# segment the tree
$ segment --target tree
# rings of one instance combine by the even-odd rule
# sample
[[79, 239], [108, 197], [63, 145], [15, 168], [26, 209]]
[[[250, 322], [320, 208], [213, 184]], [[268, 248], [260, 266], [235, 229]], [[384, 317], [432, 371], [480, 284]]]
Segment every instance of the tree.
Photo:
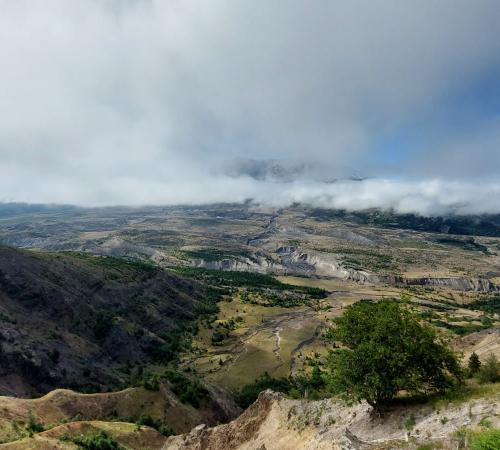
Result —
[[393, 300], [386, 299], [376, 303], [365, 300], [348, 307], [342, 316], [335, 320], [336, 327], [332, 331], [331, 335], [333, 339], [340, 342], [344, 347], [331, 351], [329, 363], [330, 372], [329, 385], [334, 392], [341, 393], [352, 402], [365, 400], [378, 412], [402, 391], [412, 394], [418, 394], [442, 391], [461, 379], [461, 370], [457, 357], [431, 326], [420, 322], [418, 316], [406, 305]]
[[479, 372], [479, 371], [481, 367], [481, 362], [478, 356], [474, 351], [469, 358], [468, 365], [468, 367], [470, 375], [474, 375]]
[[316, 364], [313, 368], [311, 376], [309, 383], [311, 387], [315, 389], [319, 389], [323, 387], [325, 383], [324, 382], [324, 381], [320, 367]]

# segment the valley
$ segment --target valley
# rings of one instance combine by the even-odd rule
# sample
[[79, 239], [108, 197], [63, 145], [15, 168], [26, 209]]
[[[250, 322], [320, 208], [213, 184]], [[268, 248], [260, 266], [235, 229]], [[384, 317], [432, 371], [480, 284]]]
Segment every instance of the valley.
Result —
[[[267, 209], [248, 204], [202, 206], [86, 209], [69, 207], [0, 207], [0, 395], [3, 412], [0, 416], [0, 448], [27, 449], [33, 440], [50, 448], [74, 448], [70, 437], [82, 429], [91, 434], [104, 430], [125, 448], [176, 448], [185, 448], [167, 435], [185, 433], [200, 424], [211, 426], [234, 419], [241, 411], [234, 401], [242, 390], [261, 378], [307, 380], [316, 368], [327, 364], [330, 346], [328, 336], [333, 319], [361, 300], [397, 299], [414, 309], [422, 320], [435, 326], [466, 361], [474, 351], [484, 361], [492, 354], [500, 358], [500, 234], [497, 216], [474, 221], [463, 219], [423, 222], [417, 217], [381, 216], [375, 211], [359, 214], [308, 209], [299, 205], [284, 209]], [[31, 415], [43, 424], [44, 432], [26, 432]]]

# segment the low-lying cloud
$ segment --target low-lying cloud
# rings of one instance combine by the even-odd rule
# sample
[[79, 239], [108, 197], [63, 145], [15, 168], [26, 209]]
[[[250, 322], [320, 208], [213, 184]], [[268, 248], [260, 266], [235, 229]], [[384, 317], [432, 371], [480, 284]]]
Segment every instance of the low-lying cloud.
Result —
[[[321, 206], [354, 209], [378, 207], [429, 214], [499, 212], [500, 135], [499, 116], [500, 42], [498, 35], [500, 3], [494, 0], [392, 1], [329, 1], [272, 0], [268, 2], [217, 0], [209, 2], [193, 0], [75, 0], [7, 0], [2, 2], [0, 20], [0, 201], [54, 202], [87, 205], [197, 203], [254, 199], [259, 203], [281, 206], [299, 201]], [[359, 176], [373, 177], [357, 181], [345, 179]]]

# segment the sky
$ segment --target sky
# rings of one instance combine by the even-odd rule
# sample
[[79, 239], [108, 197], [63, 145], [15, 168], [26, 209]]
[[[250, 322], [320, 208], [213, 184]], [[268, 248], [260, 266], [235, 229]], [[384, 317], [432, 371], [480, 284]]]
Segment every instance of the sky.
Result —
[[235, 202], [253, 199], [255, 203], [281, 207], [296, 201], [329, 208], [359, 209], [377, 207], [427, 215], [500, 213], [500, 2], [496, 0], [348, 0], [209, 0], [0, 0], [0, 202], [62, 203], [89, 206]]

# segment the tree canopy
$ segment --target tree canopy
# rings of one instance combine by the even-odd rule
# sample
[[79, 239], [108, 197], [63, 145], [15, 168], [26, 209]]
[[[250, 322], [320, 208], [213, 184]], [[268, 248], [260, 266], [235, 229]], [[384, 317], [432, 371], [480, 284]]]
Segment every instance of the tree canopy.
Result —
[[330, 337], [337, 343], [341, 343], [341, 348], [332, 350], [329, 361], [330, 374], [329, 379], [331, 388], [336, 392], [342, 392], [349, 400], [356, 401], [365, 400], [378, 411], [402, 391], [412, 394], [428, 393], [444, 390], [461, 378], [461, 369], [456, 355], [438, 335], [432, 326], [422, 323], [414, 312], [403, 302], [385, 299], [378, 302], [373, 302], [365, 300], [349, 306], [341, 317], [335, 319], [335, 325]]

